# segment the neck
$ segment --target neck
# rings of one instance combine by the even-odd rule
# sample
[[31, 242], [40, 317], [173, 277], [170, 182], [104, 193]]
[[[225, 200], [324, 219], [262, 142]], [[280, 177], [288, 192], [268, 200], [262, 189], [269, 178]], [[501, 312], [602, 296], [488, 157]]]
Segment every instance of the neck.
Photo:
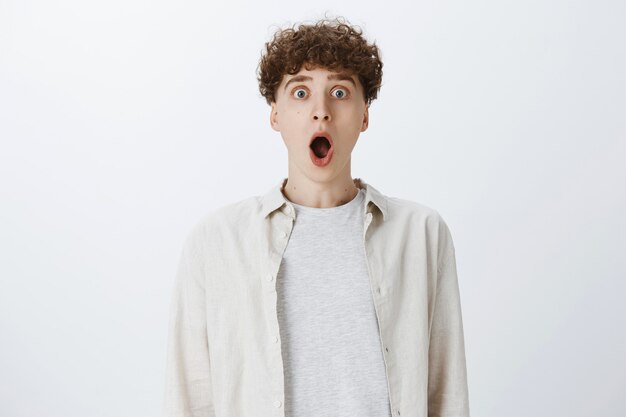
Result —
[[339, 206], [347, 203], [356, 197], [359, 190], [351, 176], [350, 171], [348, 166], [345, 174], [334, 178], [322, 181], [317, 181], [306, 176], [290, 172], [288, 179], [282, 191], [287, 199], [296, 204], [316, 208], [330, 208]]

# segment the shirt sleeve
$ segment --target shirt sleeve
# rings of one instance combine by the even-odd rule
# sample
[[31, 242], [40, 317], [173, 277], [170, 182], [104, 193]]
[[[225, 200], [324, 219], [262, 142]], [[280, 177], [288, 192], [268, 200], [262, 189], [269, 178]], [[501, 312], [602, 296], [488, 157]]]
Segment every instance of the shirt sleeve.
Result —
[[198, 239], [191, 233], [186, 240], [180, 257], [170, 304], [169, 329], [167, 347], [165, 391], [163, 407], [164, 417], [214, 417], [209, 349], [206, 322], [206, 306], [204, 270], [202, 257]]
[[469, 417], [469, 403], [463, 325], [454, 246], [451, 234], [445, 221], [441, 220], [439, 227], [438, 262], [438, 271], [432, 320], [430, 332], [429, 351], [428, 399], [428, 417]]

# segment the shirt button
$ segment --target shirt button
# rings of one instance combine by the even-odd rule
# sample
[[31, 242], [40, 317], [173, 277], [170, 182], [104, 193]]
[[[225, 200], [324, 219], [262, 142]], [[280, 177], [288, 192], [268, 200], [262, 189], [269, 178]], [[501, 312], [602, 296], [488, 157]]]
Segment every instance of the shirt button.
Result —
[[281, 237], [286, 238], [287, 236], [287, 232], [283, 231], [281, 234]]
[[277, 337], [276, 335], [273, 340], [274, 340], [275, 343], [278, 343], [279, 339], [278, 335]]
[[282, 404], [282, 402], [278, 400], [274, 402], [274, 406], [277, 408], [280, 408]]
[[388, 347], [385, 347], [385, 351], [388, 352], [389, 352]]
[[271, 280], [272, 282], [274, 278], [272, 274], [270, 272], [267, 276], [267, 281], [271, 282]]

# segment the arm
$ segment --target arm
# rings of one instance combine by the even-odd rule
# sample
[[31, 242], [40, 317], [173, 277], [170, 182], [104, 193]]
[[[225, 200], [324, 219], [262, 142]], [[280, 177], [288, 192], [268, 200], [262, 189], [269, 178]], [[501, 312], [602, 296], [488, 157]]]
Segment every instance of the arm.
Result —
[[204, 268], [196, 234], [192, 232], [185, 242], [179, 261], [174, 289], [171, 300], [167, 352], [164, 406], [164, 417], [214, 417], [208, 343], [206, 321]]
[[438, 260], [438, 274], [430, 333], [429, 352], [428, 397], [428, 417], [469, 417], [469, 403], [463, 328], [459, 289], [457, 277], [455, 251], [451, 235], [445, 221], [440, 220], [439, 231]]

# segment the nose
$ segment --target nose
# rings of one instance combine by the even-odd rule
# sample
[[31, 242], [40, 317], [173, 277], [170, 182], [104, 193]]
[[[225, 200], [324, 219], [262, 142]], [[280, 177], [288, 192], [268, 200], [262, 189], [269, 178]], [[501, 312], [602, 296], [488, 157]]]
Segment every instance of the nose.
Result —
[[325, 99], [321, 98], [323, 99], [317, 102], [312, 114], [313, 114], [313, 119], [317, 121], [317, 120], [322, 119], [326, 121], [330, 121], [331, 118], [330, 111]]

